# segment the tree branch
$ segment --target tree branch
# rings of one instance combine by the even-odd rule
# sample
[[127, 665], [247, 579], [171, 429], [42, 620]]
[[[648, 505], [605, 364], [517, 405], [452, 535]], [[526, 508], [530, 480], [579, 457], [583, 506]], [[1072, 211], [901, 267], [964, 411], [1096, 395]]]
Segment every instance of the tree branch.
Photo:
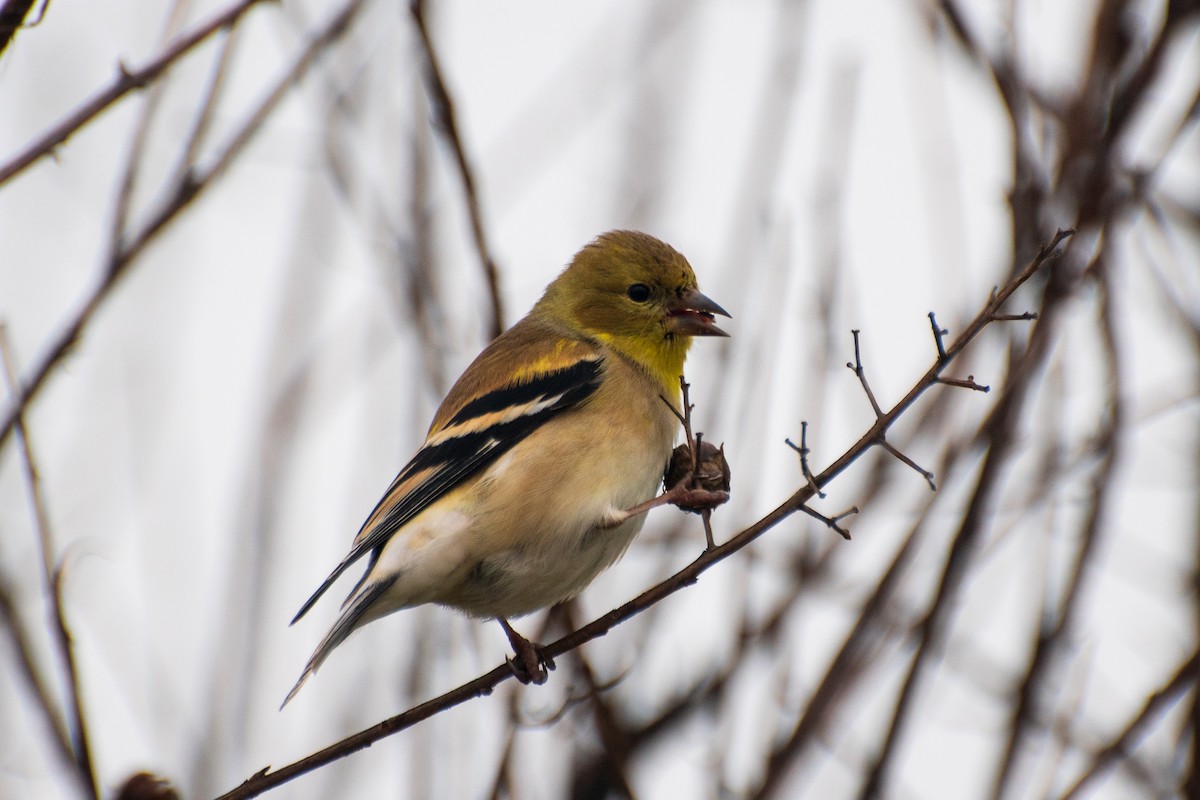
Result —
[[[47, 347], [30, 374], [22, 379], [0, 424], [0, 449], [5, 444], [18, 418], [42, 388], [48, 376], [79, 339], [95, 313], [111, 295], [117, 284], [144, 249], [187, 206], [220, 178], [262, 127], [263, 122], [278, 106], [290, 90], [304, 75], [329, 44], [342, 36], [366, 0], [348, 0], [311, 38], [290, 66], [231, 136], [206, 168], [184, 170], [140, 229], [117, 246], [105, 265], [100, 278], [73, 316], [67, 320], [58, 336]], [[258, 0], [244, 0], [243, 5], [247, 7]]]
[[[69, 714], [67, 715], [74, 765], [85, 793], [94, 800], [100, 796], [92, 759], [82, 695], [80, 676], [69, 627], [65, 617], [62, 601], [62, 567], [55, 564], [55, 550], [51, 535], [49, 517], [41, 488], [40, 476], [23, 419], [19, 415], [15, 424], [19, 447], [20, 458], [28, 490], [43, 569], [44, 588], [53, 623], [52, 634], [56, 654], [68, 679]], [[0, 370], [9, 393], [15, 393], [15, 367], [5, 327], [0, 324]]]
[[96, 93], [58, 123], [52, 126], [6, 162], [0, 165], [0, 186], [41, 158], [49, 154], [59, 145], [127, 94], [145, 87], [162, 76], [175, 62], [220, 30], [232, 27], [251, 7], [265, 0], [241, 0], [182, 36], [139, 69], [130, 69], [119, 63], [117, 77], [106, 87]]
[[488, 334], [492, 340], [504, 331], [504, 314], [497, 267], [487, 243], [480, 202], [473, 175], [462, 140], [455, 110], [425, 20], [425, 5], [423, 0], [412, 0], [410, 8], [427, 63], [427, 81], [435, 126], [442, 133], [454, 154], [464, 193], [474, 241], [481, 263], [489, 293], [491, 316]]

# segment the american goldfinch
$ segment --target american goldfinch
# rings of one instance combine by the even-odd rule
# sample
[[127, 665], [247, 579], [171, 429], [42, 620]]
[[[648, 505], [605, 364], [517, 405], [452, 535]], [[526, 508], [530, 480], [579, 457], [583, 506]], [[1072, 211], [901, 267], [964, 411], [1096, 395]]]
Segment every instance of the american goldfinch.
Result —
[[725, 336], [712, 315], [730, 315], [700, 291], [688, 261], [670, 246], [644, 233], [614, 230], [586, 245], [550, 285], [528, 315], [492, 342], [463, 373], [439, 407], [422, 448], [398, 474], [359, 531], [349, 552], [297, 613], [297, 622], [350, 566], [366, 557], [368, 566], [283, 704], [287, 704], [328, 655], [357, 628], [398, 610], [429, 603], [452, 607], [476, 618], [498, 617], [520, 659], [513, 669], [544, 680], [536, 651], [506, 621], [573, 597], [623, 554], [643, 523], [645, 514], [628, 511], [656, 495], [678, 431], [679, 383], [692, 336]]

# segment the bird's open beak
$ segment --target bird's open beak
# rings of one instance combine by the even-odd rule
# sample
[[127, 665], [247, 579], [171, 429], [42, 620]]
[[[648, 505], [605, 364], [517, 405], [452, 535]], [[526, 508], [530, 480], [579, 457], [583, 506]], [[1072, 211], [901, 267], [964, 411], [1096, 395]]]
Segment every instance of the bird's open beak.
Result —
[[729, 334], [717, 327], [714, 321], [714, 315], [718, 314], [727, 317], [732, 316], [715, 302], [693, 287], [685, 291], [668, 303], [667, 326], [673, 333], [691, 336], [729, 336]]

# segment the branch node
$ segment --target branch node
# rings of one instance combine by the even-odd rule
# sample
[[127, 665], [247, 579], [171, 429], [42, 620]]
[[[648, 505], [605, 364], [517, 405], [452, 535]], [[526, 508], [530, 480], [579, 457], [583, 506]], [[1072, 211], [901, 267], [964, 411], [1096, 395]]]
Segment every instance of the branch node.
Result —
[[798, 507], [808, 515], [818, 520], [837, 533], [844, 539], [848, 541], [852, 539], [849, 531], [841, 527], [839, 523], [843, 519], [859, 512], [859, 509], [855, 506], [831, 518], [823, 515], [806, 505], [802, 505]]
[[809, 466], [807, 459], [808, 454], [811, 452], [807, 445], [807, 432], [808, 422], [801, 420], [801, 444], [798, 446], [789, 439], [785, 439], [785, 443], [799, 454], [801, 463], [802, 473], [808, 484], [813, 491], [815, 495], [821, 499], [825, 499], [826, 495], [820, 488]]
[[131, 68], [127, 65], [123, 59], [117, 59], [118, 82], [123, 85], [132, 88], [141, 88], [145, 86], [147, 82], [146, 76]]

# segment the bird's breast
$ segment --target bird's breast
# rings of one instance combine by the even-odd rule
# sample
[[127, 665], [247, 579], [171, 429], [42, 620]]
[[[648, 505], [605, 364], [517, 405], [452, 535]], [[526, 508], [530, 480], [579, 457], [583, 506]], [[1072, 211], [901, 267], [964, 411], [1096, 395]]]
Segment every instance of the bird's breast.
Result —
[[[532, 434], [499, 459], [481, 477], [475, 487], [477, 515], [470, 536], [470, 563], [464, 567], [462, 583], [442, 601], [477, 616], [519, 616], [572, 597], [588, 585], [599, 573], [620, 558], [644, 523], [644, 513], [612, 528], [604, 526], [604, 520], [656, 495], [675, 435], [677, 421], [657, 395], [618, 393], [614, 396], [601, 392], [578, 411], [566, 412]], [[621, 402], [619, 407], [605, 409], [604, 403]]]

